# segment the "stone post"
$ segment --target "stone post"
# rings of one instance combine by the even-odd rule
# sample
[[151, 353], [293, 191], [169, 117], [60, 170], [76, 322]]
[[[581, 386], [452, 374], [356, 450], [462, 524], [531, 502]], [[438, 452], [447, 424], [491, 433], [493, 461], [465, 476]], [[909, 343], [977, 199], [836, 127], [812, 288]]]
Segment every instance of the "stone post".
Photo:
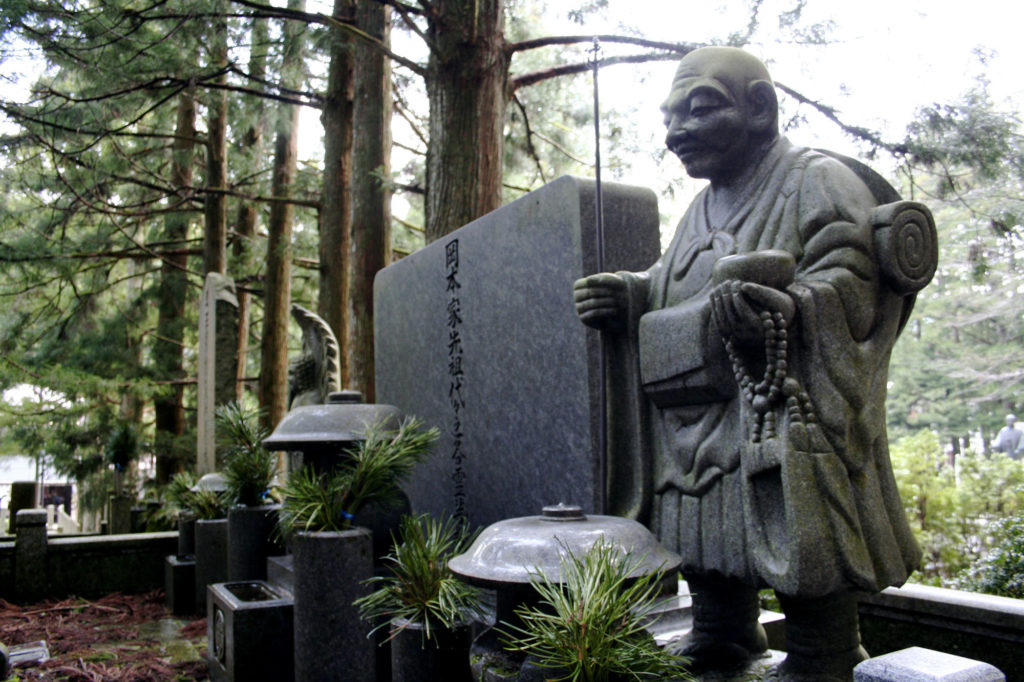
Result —
[[26, 604], [44, 597], [47, 579], [46, 561], [47, 547], [47, 532], [46, 528], [47, 512], [43, 509], [22, 509], [16, 513], [15, 572], [15, 593], [19, 602]]
[[998, 669], [990, 664], [946, 653], [918, 647], [913, 647], [866, 660], [855, 667], [853, 675], [854, 682], [1005, 682], [1006, 676]]
[[132, 532], [131, 515], [132, 499], [116, 494], [110, 494], [108, 497], [107, 533], [112, 535], [121, 534], [126, 534]]
[[202, 475], [219, 469], [216, 446], [214, 413], [217, 406], [237, 400], [237, 373], [238, 305], [234, 283], [230, 278], [215, 272], [207, 273], [200, 306], [197, 419], [197, 474]]
[[8, 532], [15, 535], [16, 529], [16, 519], [18, 511], [24, 509], [31, 509], [35, 507], [37, 483], [34, 481], [14, 481], [11, 487], [11, 495], [9, 503], [9, 523]]

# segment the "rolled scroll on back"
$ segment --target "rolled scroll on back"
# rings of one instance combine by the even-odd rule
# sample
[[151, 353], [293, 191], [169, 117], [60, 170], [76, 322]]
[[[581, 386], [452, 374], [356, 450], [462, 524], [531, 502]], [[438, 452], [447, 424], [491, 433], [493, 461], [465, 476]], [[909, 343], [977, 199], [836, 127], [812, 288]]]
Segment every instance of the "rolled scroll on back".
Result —
[[919, 202], [899, 201], [878, 206], [872, 215], [876, 251], [883, 276], [891, 288], [900, 295], [914, 294], [923, 289], [932, 278], [936, 270], [938, 258], [937, 235], [934, 220], [929, 209]]

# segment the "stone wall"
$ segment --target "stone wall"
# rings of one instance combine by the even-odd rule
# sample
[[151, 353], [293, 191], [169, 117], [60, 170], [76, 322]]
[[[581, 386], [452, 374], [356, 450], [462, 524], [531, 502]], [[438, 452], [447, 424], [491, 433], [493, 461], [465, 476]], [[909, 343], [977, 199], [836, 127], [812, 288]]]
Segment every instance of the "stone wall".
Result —
[[859, 608], [862, 639], [866, 650], [874, 656], [915, 646], [931, 649], [989, 663], [1004, 672], [1008, 681], [1024, 682], [1024, 600], [974, 593], [914, 584], [908, 584], [901, 588], [890, 588], [877, 595], [862, 597]]
[[177, 551], [177, 531], [110, 536], [46, 537], [44, 515], [42, 525], [35, 525], [31, 511], [46, 515], [44, 510], [26, 510], [19, 514], [19, 533], [15, 542], [0, 542], [0, 598], [16, 603], [26, 603], [43, 599], [58, 599], [70, 596], [95, 597], [113, 592], [138, 593], [161, 587], [164, 583], [164, 557]]

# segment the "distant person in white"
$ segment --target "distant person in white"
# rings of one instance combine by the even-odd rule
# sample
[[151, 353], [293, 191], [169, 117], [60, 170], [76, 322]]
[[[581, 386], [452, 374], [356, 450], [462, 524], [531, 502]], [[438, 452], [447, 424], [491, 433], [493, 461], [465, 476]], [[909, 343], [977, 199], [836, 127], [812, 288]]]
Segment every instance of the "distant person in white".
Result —
[[994, 450], [1001, 452], [1014, 459], [1020, 459], [1024, 453], [1024, 432], [1015, 426], [1016, 416], [1012, 414], [1006, 415], [1006, 426], [1001, 429], [997, 435], [996, 440], [993, 446]]

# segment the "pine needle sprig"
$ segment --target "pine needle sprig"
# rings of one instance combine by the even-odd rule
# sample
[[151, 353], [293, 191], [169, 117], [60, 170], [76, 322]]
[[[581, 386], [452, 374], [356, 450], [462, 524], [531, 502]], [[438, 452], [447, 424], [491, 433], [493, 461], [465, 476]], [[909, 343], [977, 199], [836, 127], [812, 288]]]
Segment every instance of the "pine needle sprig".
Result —
[[339, 487], [337, 477], [316, 473], [309, 465], [292, 472], [281, 492], [283, 500], [278, 517], [278, 530], [281, 535], [286, 536], [296, 531], [338, 531], [348, 528], [349, 521], [340, 514]]
[[181, 472], [174, 475], [169, 483], [165, 492], [165, 496], [174, 511], [189, 511], [199, 520], [211, 520], [225, 517], [229, 503], [226, 495], [212, 490], [196, 489], [197, 478], [192, 472]]
[[412, 417], [402, 420], [397, 430], [387, 431], [381, 423], [370, 425], [364, 433], [364, 438], [343, 462], [341, 472], [345, 480], [345, 493], [342, 499], [342, 508], [352, 514], [363, 507], [368, 500], [375, 500], [387, 504], [393, 501], [399, 492], [398, 484], [438, 441], [439, 432], [436, 428], [424, 429], [422, 420]]
[[424, 429], [422, 420], [410, 417], [403, 420], [396, 430], [387, 430], [381, 422], [367, 427], [362, 441], [345, 453], [332, 472], [319, 475], [306, 466], [292, 473], [280, 491], [283, 500], [279, 518], [279, 532], [286, 536], [295, 531], [332, 531], [348, 529], [359, 512], [371, 501], [387, 504], [398, 496], [400, 482], [426, 455], [440, 436], [436, 428]]
[[246, 410], [235, 401], [218, 407], [215, 412], [218, 439], [221, 443], [224, 457], [224, 477], [230, 502], [247, 506], [259, 506], [271, 499], [271, 490], [277, 471], [277, 455], [264, 447], [263, 440], [271, 433], [261, 422], [261, 410]]
[[393, 535], [392, 552], [384, 558], [391, 574], [371, 578], [365, 583], [376, 587], [375, 591], [355, 602], [363, 619], [378, 623], [373, 632], [390, 625], [389, 640], [410, 623], [423, 624], [422, 636], [426, 641], [435, 638], [438, 628], [450, 629], [479, 616], [482, 610], [481, 595], [478, 589], [459, 579], [448, 569], [448, 560], [466, 551], [475, 537], [464, 523], [452, 518], [437, 520], [426, 514], [402, 517], [397, 538]]
[[525, 652], [534, 656], [542, 667], [551, 669], [562, 676], [553, 679], [575, 682], [606, 682], [613, 680], [689, 679], [684, 668], [685, 660], [665, 652], [644, 629], [644, 619], [658, 603], [658, 584], [663, 576], [657, 573], [634, 579], [629, 578], [641, 560], [600, 541], [579, 556], [567, 550], [561, 565], [563, 583], [551, 582], [541, 573], [531, 582], [540, 595], [539, 606], [515, 609], [522, 626], [501, 623], [500, 630], [506, 648]]

